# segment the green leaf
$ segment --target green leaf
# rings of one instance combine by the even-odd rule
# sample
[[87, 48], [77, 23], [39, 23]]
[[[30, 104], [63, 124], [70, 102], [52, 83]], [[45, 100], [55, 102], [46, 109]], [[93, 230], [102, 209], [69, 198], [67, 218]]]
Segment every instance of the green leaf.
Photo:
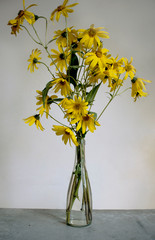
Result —
[[52, 88], [51, 84], [54, 80], [50, 81], [45, 85], [47, 86], [43, 89], [42, 93], [43, 107], [45, 107], [45, 100], [47, 95], [50, 88]]
[[67, 71], [68, 78], [67, 80], [74, 85], [75, 88], [77, 84], [76, 81], [77, 77], [77, 73], [79, 66], [79, 61], [77, 55], [76, 56], [75, 51], [72, 51], [71, 53], [71, 57], [70, 64]]
[[80, 176], [81, 174], [81, 165], [79, 164], [77, 164], [75, 170], [76, 171], [72, 173], [76, 175], [76, 176]]
[[56, 102], [60, 102], [65, 98], [54, 98], [53, 101]]
[[105, 92], [108, 94], [112, 97], [114, 97], [112, 96], [114, 95], [109, 92]]
[[99, 84], [94, 87], [87, 95], [86, 100], [89, 104], [93, 104], [91, 103], [93, 102], [96, 95], [101, 84], [100, 82]]

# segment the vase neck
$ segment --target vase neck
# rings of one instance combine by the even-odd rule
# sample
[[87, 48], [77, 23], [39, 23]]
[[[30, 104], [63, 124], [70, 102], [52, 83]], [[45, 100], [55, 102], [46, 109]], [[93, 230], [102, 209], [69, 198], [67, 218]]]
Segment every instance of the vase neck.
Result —
[[82, 165], [86, 164], [85, 163], [85, 139], [81, 138], [83, 139], [80, 139], [79, 144], [76, 148], [76, 159], [75, 160], [76, 162], [81, 164]]

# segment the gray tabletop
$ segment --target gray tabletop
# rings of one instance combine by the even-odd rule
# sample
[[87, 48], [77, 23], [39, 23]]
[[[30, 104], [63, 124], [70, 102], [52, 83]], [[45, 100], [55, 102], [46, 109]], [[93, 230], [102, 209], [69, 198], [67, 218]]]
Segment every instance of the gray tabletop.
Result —
[[155, 240], [155, 210], [93, 210], [93, 221], [91, 225], [86, 227], [80, 228], [72, 227], [65, 225], [65, 210], [31, 209], [0, 209], [0, 240], [62, 240], [71, 240], [83, 239], [94, 240]]

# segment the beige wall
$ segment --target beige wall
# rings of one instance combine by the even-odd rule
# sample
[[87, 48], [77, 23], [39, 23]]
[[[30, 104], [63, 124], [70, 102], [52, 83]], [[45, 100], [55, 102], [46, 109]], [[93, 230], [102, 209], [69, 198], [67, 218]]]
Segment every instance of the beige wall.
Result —
[[[130, 96], [130, 92], [117, 98], [109, 107], [100, 121], [101, 125], [94, 134], [89, 134], [87, 138], [86, 151], [86, 158], [93, 194], [93, 204], [95, 209], [124, 209], [155, 208], [155, 113], [154, 109], [155, 99], [155, 83], [154, 79], [155, 59], [155, 33], [154, 29], [155, 21], [155, 0], [146, 0], [79, 0], [80, 4], [74, 8], [75, 12], [68, 19], [69, 26], [73, 25], [77, 28], [87, 28], [93, 23], [98, 27], [105, 26], [110, 34], [110, 39], [104, 41], [105, 47], [110, 49], [113, 56], [128, 57], [133, 57], [138, 76], [147, 79], [152, 80], [152, 84], [148, 84], [147, 88], [149, 96], [134, 103]], [[43, 124], [47, 131], [42, 132], [37, 130], [34, 126], [30, 127], [25, 124], [22, 119], [34, 114], [36, 108], [35, 103], [36, 89], [41, 90], [51, 78], [44, 67], [32, 74], [27, 71], [28, 59], [32, 49], [37, 47], [27, 35], [24, 30], [16, 37], [10, 35], [10, 27], [6, 25], [9, 19], [14, 18], [22, 6], [22, 0], [0, 0], [0, 23], [1, 27], [0, 40], [0, 67], [1, 95], [0, 126], [1, 130], [0, 147], [0, 207], [33, 208], [65, 208], [66, 195], [68, 184], [74, 161], [74, 147], [65, 146], [57, 136], [51, 130], [53, 122], [44, 120]], [[36, 14], [49, 16], [52, 11], [61, 1], [52, 0], [36, 1], [25, 0], [27, 6], [32, 3], [37, 3]], [[100, 112], [107, 99], [103, 87], [99, 93], [94, 110]], [[64, 23], [61, 19], [60, 25], [51, 26], [51, 37], [55, 28], [64, 28]], [[43, 24], [38, 24], [41, 36], [43, 36]], [[58, 111], [52, 107], [57, 116], [61, 119]], [[77, 1], [69, 1], [72, 3]]]

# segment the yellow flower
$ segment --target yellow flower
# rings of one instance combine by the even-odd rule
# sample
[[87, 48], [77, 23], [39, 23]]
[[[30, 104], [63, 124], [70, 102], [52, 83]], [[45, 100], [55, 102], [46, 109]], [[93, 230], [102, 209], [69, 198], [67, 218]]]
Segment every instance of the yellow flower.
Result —
[[122, 58], [118, 60], [118, 56], [115, 58], [111, 57], [112, 63], [112, 68], [116, 70], [118, 73], [118, 74], [122, 74], [124, 71], [123, 66], [124, 58]]
[[94, 84], [98, 83], [98, 80], [102, 78], [100, 78], [101, 72], [98, 68], [96, 65], [96, 67], [90, 70], [89, 76], [88, 81], [89, 79], [90, 84]]
[[24, 18], [29, 24], [33, 24], [35, 21], [35, 15], [32, 13], [26, 10], [33, 6], [37, 6], [38, 5], [34, 4], [29, 5], [26, 9], [25, 6], [25, 0], [23, 0], [23, 10], [21, 10], [18, 12], [18, 16], [15, 18], [19, 20], [20, 24], [23, 24]]
[[12, 19], [14, 20], [10, 20], [8, 23], [8, 25], [11, 25], [11, 30], [12, 28], [11, 34], [14, 34], [17, 35], [15, 34], [20, 32], [18, 31], [23, 29], [20, 28], [20, 24], [18, 20], [19, 19]]
[[99, 37], [104, 38], [109, 38], [109, 36], [107, 32], [103, 31], [100, 30], [104, 28], [102, 27], [95, 28], [94, 25], [95, 24], [92, 24], [89, 29], [85, 30], [86, 29], [79, 29], [79, 32], [81, 32], [80, 36], [81, 40], [81, 43], [85, 43], [84, 44], [86, 48], [91, 48], [93, 46], [96, 48], [101, 46], [101, 42]]
[[68, 140], [70, 145], [71, 145], [71, 141], [77, 146], [79, 145], [75, 136], [73, 132], [70, 128], [62, 126], [58, 126], [54, 125], [53, 126], [52, 130], [56, 132], [56, 135], [62, 135], [62, 142], [63, 140], [65, 144], [67, 144]]
[[56, 22], [57, 20], [58, 22], [61, 14], [65, 17], [68, 17], [68, 13], [70, 13], [74, 11], [71, 9], [70, 8], [78, 4], [79, 3], [75, 3], [67, 6], [66, 5], [68, 2], [68, 0], [64, 0], [63, 4], [57, 7], [51, 14], [51, 18], [50, 18], [53, 22], [54, 18], [55, 15]]
[[51, 56], [54, 60], [52, 61], [50, 65], [54, 65], [54, 63], [56, 64], [58, 69], [62, 72], [64, 68], [67, 70], [67, 64], [69, 64], [70, 60], [70, 56], [67, 56], [67, 52], [65, 51], [63, 51], [63, 49], [59, 47], [58, 46], [59, 50], [59, 53], [57, 50], [53, 49], [50, 50], [55, 54], [51, 54]]
[[[103, 75], [101, 74], [101, 79], [103, 82], [104, 84], [104, 80], [105, 82], [108, 78], [109, 82], [109, 87], [112, 87], [114, 83], [119, 82], [117, 81], [119, 77], [119, 76], [118, 72], [116, 68], [113, 68], [113, 64], [112, 67], [110, 64], [104, 72], [103, 70]], [[103, 79], [102, 77], [103, 76]]]
[[34, 122], [38, 130], [39, 127], [43, 132], [44, 129], [40, 122], [40, 116], [41, 115], [37, 114], [36, 115], [28, 117], [29, 118], [23, 119], [27, 125], [28, 122], [29, 126], [30, 126], [34, 124]]
[[67, 113], [72, 113], [72, 116], [73, 118], [76, 117], [87, 114], [88, 110], [87, 112], [88, 106], [88, 102], [85, 102], [85, 100], [82, 100], [80, 96], [78, 99], [76, 95], [74, 98], [74, 99], [75, 100], [71, 99], [67, 101], [66, 102], [64, 107], [67, 111]]
[[132, 64], [131, 66], [131, 64], [133, 60], [132, 56], [130, 62], [125, 58], [123, 58], [125, 66], [124, 67], [124, 72], [126, 72], [124, 79], [127, 79], [128, 78], [128, 74], [132, 80], [133, 79], [136, 72], [136, 70], [133, 66]]
[[59, 90], [61, 91], [61, 95], [65, 96], [65, 97], [71, 93], [72, 92], [69, 82], [65, 79], [65, 75], [62, 74], [62, 76], [60, 73], [58, 74], [59, 78], [53, 80], [55, 81], [52, 82], [52, 85], [55, 85], [54, 89], [56, 94]]
[[[56, 35], [52, 38], [57, 40], [56, 41], [56, 42], [58, 46], [67, 47], [67, 42], [68, 40], [68, 45], [72, 45], [70, 44], [74, 41], [76, 41], [78, 34], [77, 36], [77, 31], [71, 27], [72, 28], [67, 28], [67, 32], [66, 29], [65, 27], [65, 29], [61, 31], [62, 30], [58, 30], [54, 32], [55, 34]], [[68, 34], [68, 38], [67, 36]]]
[[115, 90], [117, 90], [115, 89], [119, 87], [117, 86], [122, 86], [123, 82], [123, 80], [118, 78], [117, 80], [113, 79], [111, 80], [110, 78], [109, 83], [109, 87], [111, 87], [110, 92], [111, 92]]
[[132, 84], [132, 90], [131, 95], [134, 99], [135, 102], [137, 99], [137, 97], [147, 96], [147, 93], [142, 91], [145, 90], [146, 90], [145, 85], [144, 81], [145, 82], [151, 83], [151, 81], [140, 78], [137, 78], [135, 77], [131, 80]]
[[100, 126], [100, 124], [96, 121], [95, 120], [93, 114], [87, 114], [83, 116], [82, 116], [71, 121], [71, 124], [74, 124], [78, 122], [77, 129], [76, 127], [76, 131], [77, 131], [81, 130], [79, 129], [82, 128], [82, 134], [84, 134], [86, 132], [87, 128], [93, 133], [96, 129], [95, 125]]
[[48, 118], [49, 110], [51, 109], [50, 106], [53, 100], [54, 99], [58, 97], [56, 95], [52, 95], [50, 98], [47, 94], [45, 101], [45, 106], [43, 106], [43, 96], [41, 91], [38, 90], [36, 91], [39, 95], [35, 98], [39, 101], [35, 104], [37, 105], [41, 105], [40, 107], [35, 110], [39, 110], [39, 114], [42, 116], [45, 111], [46, 113], [46, 118]]
[[70, 102], [71, 101], [67, 98], [64, 98], [59, 104], [59, 105], [63, 106], [61, 107], [65, 109]]
[[103, 48], [104, 49], [99, 48], [95, 51], [93, 51], [89, 53], [86, 53], [84, 57], [86, 58], [85, 63], [86, 65], [90, 65], [90, 68], [95, 68], [98, 64], [98, 66], [101, 72], [105, 67], [106, 67], [107, 63], [112, 63], [112, 60], [107, 57], [110, 57], [110, 55], [107, 55], [107, 52], [110, 50]]
[[104, 68], [103, 67], [102, 72], [97, 65], [95, 68], [91, 69], [90, 68], [89, 76], [88, 81], [89, 79], [90, 84], [94, 84], [98, 83], [99, 78], [104, 84], [107, 82], [109, 76], [108, 75], [108, 70], [107, 66], [110, 66], [111, 64], [108, 65], [107, 63], [106, 68]]
[[28, 58], [28, 62], [30, 62], [29, 66], [28, 64], [28, 71], [30, 69], [31, 74], [33, 71], [34, 73], [34, 68], [37, 69], [39, 68], [35, 65], [37, 64], [41, 64], [38, 62], [41, 58], [39, 56], [41, 53], [41, 51], [37, 49], [33, 50], [32, 51], [32, 55], [31, 53], [29, 60]]
[[79, 39], [75, 40], [71, 43], [70, 49], [71, 49], [77, 53], [82, 59], [85, 52], [85, 49], [83, 44], [79, 41]]

